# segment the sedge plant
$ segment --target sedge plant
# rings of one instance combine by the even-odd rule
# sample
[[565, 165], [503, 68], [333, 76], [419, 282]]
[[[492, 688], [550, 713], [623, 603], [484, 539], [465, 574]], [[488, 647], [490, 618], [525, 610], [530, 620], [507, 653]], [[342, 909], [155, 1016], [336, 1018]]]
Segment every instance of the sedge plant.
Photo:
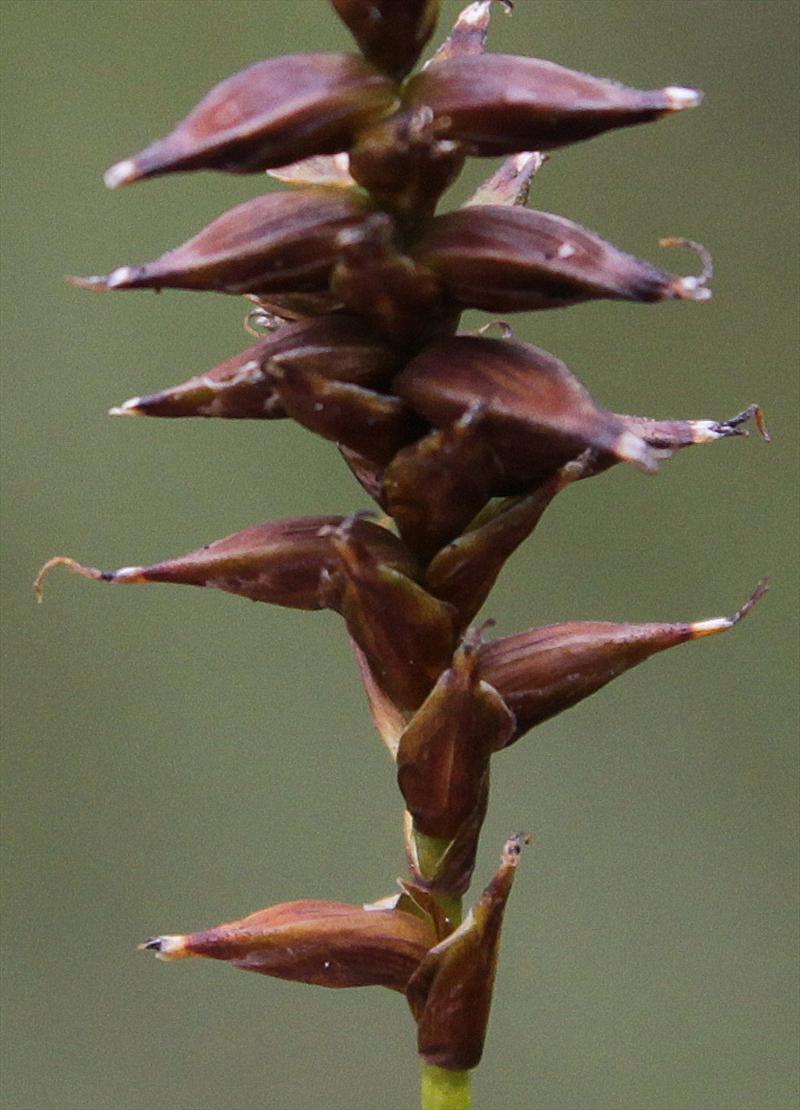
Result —
[[[681, 87], [639, 91], [537, 59], [485, 51], [493, 0], [478, 0], [465, 8], [443, 45], [415, 70], [437, 24], [439, 0], [329, 0], [359, 47], [352, 53], [295, 54], [258, 63], [217, 85], [169, 135], [107, 170], [111, 189], [172, 172], [269, 173], [285, 186], [237, 206], [158, 259], [73, 283], [97, 291], [173, 288], [244, 296], [255, 343], [214, 368], [158, 393], [132, 398], [111, 411], [119, 415], [294, 421], [332, 443], [377, 506], [375, 513], [271, 520], [158, 564], [102, 571], [62, 556], [48, 561], [40, 575], [59, 563], [86, 577], [118, 584], [162, 582], [216, 588], [253, 600], [305, 610], [331, 609], [341, 616], [404, 802], [407, 872], [387, 898], [363, 905], [307, 899], [272, 906], [202, 931], [154, 936], [142, 945], [164, 960], [210, 958], [265, 975], [333, 988], [379, 985], [404, 994], [417, 1032], [424, 1110], [463, 1110], [470, 1105], [470, 1074], [483, 1054], [504, 913], [526, 834], [510, 836], [495, 874], [464, 911], [489, 798], [491, 761], [530, 731], [659, 651], [732, 628], [764, 593], [765, 581], [730, 618], [639, 625], [577, 620], [492, 639], [489, 623], [474, 623], [508, 557], [530, 536], [551, 501], [567, 487], [624, 462], [647, 475], [682, 448], [745, 434], [749, 419], [766, 435], [757, 405], [728, 420], [657, 420], [611, 412], [598, 403], [560, 359], [514, 337], [505, 321], [470, 333], [459, 326], [465, 309], [507, 314], [560, 308], [599, 298], [649, 303], [708, 300], [712, 263], [703, 246], [681, 238], [661, 241], [699, 256], [698, 276], [678, 276], [637, 258], [569, 219], [526, 206], [532, 180], [552, 151], [609, 130], [657, 120], [699, 105], [701, 93]], [[439, 201], [469, 157], [505, 159], [465, 205], [439, 212]]]

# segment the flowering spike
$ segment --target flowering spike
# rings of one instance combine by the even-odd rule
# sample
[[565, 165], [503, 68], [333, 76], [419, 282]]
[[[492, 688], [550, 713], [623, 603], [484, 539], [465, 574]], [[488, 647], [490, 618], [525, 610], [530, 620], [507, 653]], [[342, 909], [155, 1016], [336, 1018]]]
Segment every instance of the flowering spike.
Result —
[[427, 1063], [447, 1069], [462, 1070], [476, 1067], [481, 1058], [491, 1004], [503, 917], [521, 851], [531, 840], [526, 834], [515, 834], [504, 846], [499, 869], [461, 926], [429, 951], [408, 983], [407, 997], [418, 1026], [418, 1051]]
[[222, 215], [187, 242], [145, 265], [120, 267], [106, 277], [70, 278], [72, 284], [97, 291], [149, 288], [173, 288], [215, 291], [229, 293], [311, 292], [324, 290], [337, 256], [337, 238], [340, 231], [364, 221], [368, 212], [362, 200], [341, 190], [309, 189], [292, 192], [266, 194], [239, 205]]
[[548, 156], [542, 152], [534, 151], [515, 154], [506, 159], [495, 173], [485, 181], [462, 207], [470, 207], [492, 205], [503, 205], [522, 206], [527, 205], [532, 179], [547, 160]]
[[433, 33], [439, 14], [440, 0], [338, 0], [331, 0], [335, 10], [348, 27], [365, 57], [395, 78], [403, 77], [413, 67], [425, 45]]
[[627, 670], [643, 662], [653, 654], [685, 642], [725, 631], [738, 623], [766, 593], [768, 582], [764, 578], [741, 609], [731, 617], [688, 623], [666, 624], [616, 624], [596, 622], [576, 622], [542, 627], [491, 642], [482, 648], [479, 666], [481, 677], [496, 688], [516, 717], [518, 727], [514, 740], [530, 728], [576, 704]]
[[413, 257], [437, 273], [450, 296], [461, 306], [504, 312], [560, 307], [595, 299], [606, 299], [650, 302], [677, 299], [708, 300], [711, 294], [704, 283], [707, 276], [680, 278], [620, 250], [597, 234], [559, 216], [517, 207], [489, 205], [461, 209], [436, 217], [410, 251]]
[[643, 91], [586, 75], [540, 59], [500, 54], [450, 56], [436, 61], [409, 81], [406, 98], [411, 105], [426, 104], [432, 111], [439, 136], [469, 145], [471, 153], [481, 156], [505, 155], [527, 150], [548, 150], [593, 137], [604, 132], [649, 121], [698, 105], [702, 99], [700, 91], [673, 87]]
[[391, 908], [370, 908], [338, 902], [305, 900], [276, 905], [237, 920], [192, 934], [155, 936], [138, 947], [155, 952], [158, 959], [170, 961], [190, 957], [204, 957], [225, 961], [238, 968], [283, 979], [336, 988], [378, 985], [402, 992], [436, 937], [431, 921], [419, 914]]
[[253, 173], [313, 155], [331, 154], [348, 148], [358, 130], [371, 120], [391, 110], [397, 102], [397, 88], [363, 59], [349, 54], [322, 53], [289, 55], [260, 62], [218, 84], [167, 137], [159, 140], [140, 153], [111, 167], [105, 174], [105, 184], [111, 189], [146, 178], [177, 171], [215, 169], [235, 173]]

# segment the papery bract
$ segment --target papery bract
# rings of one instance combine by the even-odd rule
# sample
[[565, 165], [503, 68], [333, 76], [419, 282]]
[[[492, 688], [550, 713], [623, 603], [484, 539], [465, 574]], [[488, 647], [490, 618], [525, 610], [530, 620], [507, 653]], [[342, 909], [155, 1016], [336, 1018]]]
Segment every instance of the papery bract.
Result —
[[407, 997], [418, 1026], [418, 1052], [427, 1062], [446, 1069], [460, 1070], [476, 1067], [481, 1058], [491, 1004], [505, 906], [512, 886], [519, 855], [529, 837], [519, 834], [505, 844], [500, 867], [476, 905], [469, 913], [461, 926], [428, 952], [408, 984]]
[[477, 669], [477, 641], [468, 637], [455, 654], [451, 665], [440, 677], [425, 702], [416, 712], [400, 738], [397, 755], [398, 782], [417, 829], [428, 836], [452, 839], [481, 801], [491, 752], [505, 746], [514, 734], [515, 720], [497, 691], [480, 679]]

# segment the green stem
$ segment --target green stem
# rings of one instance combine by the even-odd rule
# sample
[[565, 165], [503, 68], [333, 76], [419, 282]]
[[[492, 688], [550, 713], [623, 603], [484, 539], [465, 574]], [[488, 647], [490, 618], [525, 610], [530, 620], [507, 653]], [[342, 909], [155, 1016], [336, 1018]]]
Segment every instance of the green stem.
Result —
[[[446, 1069], [422, 1062], [421, 1079], [421, 1110], [472, 1110], [471, 1083], [470, 1072]], [[424, 877], [431, 878], [436, 874], [442, 857], [451, 843], [448, 839], [428, 836], [415, 828], [414, 832], [419, 870]], [[434, 896], [448, 917], [453, 928], [457, 928], [463, 920], [462, 898], [436, 890]]]
[[454, 1071], [423, 1063], [421, 1082], [421, 1102], [422, 1110], [472, 1110], [470, 1073], [466, 1071]]
[[[421, 874], [426, 878], [431, 878], [436, 874], [442, 857], [451, 843], [450, 839], [430, 836], [415, 829], [414, 836], [416, 844], [418, 863]], [[434, 896], [446, 914], [454, 928], [461, 924], [463, 916], [463, 910], [461, 898], [441, 891], [436, 891]]]

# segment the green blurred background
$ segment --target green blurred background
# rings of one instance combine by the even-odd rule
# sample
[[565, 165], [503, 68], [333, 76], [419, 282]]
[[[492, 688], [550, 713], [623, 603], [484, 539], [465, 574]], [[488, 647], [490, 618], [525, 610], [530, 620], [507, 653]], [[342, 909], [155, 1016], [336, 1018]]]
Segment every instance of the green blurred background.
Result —
[[[325, 0], [4, 0], [4, 311], [6, 853], [4, 1106], [22, 1110], [258, 1110], [405, 1110], [417, 1104], [413, 1027], [401, 997], [380, 991], [331, 992], [237, 973], [211, 962], [164, 966], [134, 949], [150, 933], [200, 928], [296, 896], [368, 900], [387, 894], [402, 866], [399, 798], [336, 616], [273, 610], [213, 592], [173, 589], [111, 590], [56, 573], [43, 608], [34, 606], [29, 583], [43, 559], [64, 552], [103, 567], [162, 559], [272, 516], [350, 511], [367, 503], [331, 446], [288, 424], [106, 419], [108, 406], [180, 380], [247, 346], [239, 300], [179, 293], [94, 296], [66, 286], [63, 277], [151, 259], [266, 185], [260, 178], [194, 174], [107, 193], [100, 172], [168, 130], [214, 83], [266, 55], [351, 47]], [[773, 574], [773, 593], [735, 633], [666, 654], [533, 734], [497, 761], [476, 882], [489, 878], [506, 834], [521, 827], [534, 833], [509, 908], [493, 1018], [476, 1090], [482, 1110], [718, 1110], [796, 1106], [796, 823], [794, 558], [796, 550], [797, 5], [726, 0], [519, 0], [513, 19], [496, 12], [492, 48], [534, 54], [643, 87], [696, 83], [708, 94], [703, 110], [557, 153], [536, 180], [532, 203], [589, 225], [633, 252], [690, 272], [692, 257], [658, 252], [658, 237], [679, 234], [704, 240], [716, 254], [715, 298], [708, 306], [599, 304], [514, 319], [515, 332], [566, 359], [608, 408], [657, 416], [725, 418], [756, 399], [764, 406], [775, 442], [731, 440], [683, 454], [651, 480], [624, 467], [564, 494], [507, 568], [486, 610], [503, 634], [537, 623], [578, 618], [661, 620], [705, 618], [734, 611], [763, 572]], [[473, 162], [456, 202], [494, 165]], [[446, 1], [442, 30], [460, 8]]]

